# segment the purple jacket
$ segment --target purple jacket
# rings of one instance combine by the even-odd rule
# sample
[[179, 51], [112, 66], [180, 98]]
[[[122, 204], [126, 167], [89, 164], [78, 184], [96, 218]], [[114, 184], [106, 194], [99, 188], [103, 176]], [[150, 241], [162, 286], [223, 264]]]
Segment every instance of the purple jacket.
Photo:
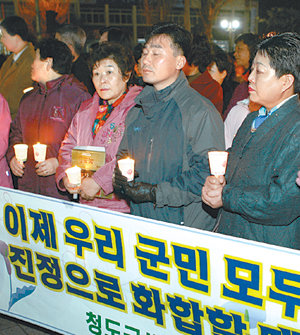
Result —
[[36, 163], [34, 159], [32, 145], [38, 142], [47, 145], [47, 150], [46, 159], [58, 156], [58, 152], [62, 141], [68, 129], [73, 117], [79, 108], [82, 102], [90, 98], [90, 94], [86, 90], [86, 89], [76, 78], [71, 75], [64, 75], [59, 78], [46, 83], [46, 86], [39, 84], [30, 92], [23, 97], [20, 104], [18, 113], [11, 126], [10, 139], [10, 145], [7, 154], [8, 162], [12, 159], [14, 155], [13, 145], [17, 143], [24, 143], [28, 145], [28, 157], [25, 163], [24, 175], [18, 179], [18, 189], [25, 191], [63, 199], [68, 199], [68, 195], [61, 192], [57, 189], [55, 181], [55, 175], [44, 177], [38, 176], [35, 171], [35, 167]]
[[13, 186], [9, 168], [5, 156], [8, 146], [9, 133], [11, 120], [11, 116], [8, 104], [4, 97], [0, 93], [0, 186], [8, 187], [12, 188]]
[[[113, 173], [116, 163], [116, 156], [118, 148], [123, 136], [125, 127], [125, 119], [129, 110], [135, 105], [134, 99], [143, 88], [138, 86], [132, 86], [129, 90], [121, 104], [115, 108], [95, 137], [92, 136], [92, 127], [94, 123], [99, 106], [99, 97], [96, 91], [93, 97], [82, 105], [79, 112], [75, 116], [66, 135], [59, 152], [59, 166], [56, 172], [56, 181], [60, 190], [65, 191], [62, 179], [65, 175], [65, 170], [71, 166], [71, 156], [72, 148], [76, 146], [103, 146], [106, 150], [106, 164], [96, 171], [93, 176], [94, 181], [99, 185], [106, 195], [113, 192], [112, 179]], [[125, 200], [118, 200], [113, 193], [112, 198], [113, 199], [96, 198], [91, 201], [87, 201], [81, 198], [80, 202], [86, 204], [97, 207], [123, 212], [129, 212], [129, 207]]]

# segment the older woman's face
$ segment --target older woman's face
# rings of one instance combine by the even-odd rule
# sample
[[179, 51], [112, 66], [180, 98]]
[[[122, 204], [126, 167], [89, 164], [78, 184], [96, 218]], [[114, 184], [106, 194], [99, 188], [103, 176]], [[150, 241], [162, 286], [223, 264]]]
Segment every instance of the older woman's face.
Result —
[[40, 52], [38, 48], [36, 51], [34, 62], [32, 63], [31, 70], [31, 79], [34, 81], [39, 82], [45, 84], [47, 81], [46, 75], [47, 61], [45, 60], [41, 60], [40, 57]]
[[243, 66], [246, 70], [249, 66], [250, 56], [250, 52], [247, 44], [246, 44], [242, 41], [240, 41], [236, 44], [234, 56], [236, 60], [236, 64], [239, 66]]
[[93, 82], [96, 90], [98, 94], [103, 100], [107, 100], [109, 104], [113, 103], [123, 94], [127, 87], [128, 78], [124, 78], [117, 64], [111, 59], [104, 59], [94, 65], [93, 72]]

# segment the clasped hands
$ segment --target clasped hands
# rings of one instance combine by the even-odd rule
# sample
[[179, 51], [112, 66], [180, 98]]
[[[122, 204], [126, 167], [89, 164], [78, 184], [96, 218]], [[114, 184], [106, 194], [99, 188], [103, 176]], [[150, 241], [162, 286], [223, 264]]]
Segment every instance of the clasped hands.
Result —
[[202, 189], [202, 201], [214, 209], [219, 208], [223, 206], [222, 196], [222, 192], [225, 185], [226, 185], [226, 181], [224, 176], [217, 176], [219, 177], [212, 176], [208, 176]]
[[[113, 182], [114, 192], [136, 203], [140, 203], [149, 202], [156, 203], [156, 193], [157, 185], [155, 185], [143, 182], [136, 182], [134, 181], [128, 182], [127, 177], [123, 176], [118, 166], [115, 167], [113, 178]], [[138, 174], [135, 170], [135, 178]]]

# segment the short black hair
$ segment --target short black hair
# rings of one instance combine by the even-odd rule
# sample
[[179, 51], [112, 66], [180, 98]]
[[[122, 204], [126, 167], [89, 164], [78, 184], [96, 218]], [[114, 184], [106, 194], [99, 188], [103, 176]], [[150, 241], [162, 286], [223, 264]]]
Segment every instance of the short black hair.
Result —
[[114, 26], [108, 26], [110, 27], [106, 27], [102, 30], [101, 31], [101, 35], [106, 32], [108, 33], [108, 42], [116, 42], [121, 44], [127, 47], [132, 48], [133, 46], [133, 41], [130, 34], [129, 33], [126, 29]]
[[189, 65], [193, 65], [197, 66], [200, 72], [205, 72], [205, 71], [207, 67], [212, 61], [212, 46], [208, 39], [206, 35], [196, 34], [193, 35], [193, 38], [190, 51], [190, 52], [187, 56], [187, 61]]
[[66, 44], [53, 38], [49, 38], [47, 39], [43, 39], [37, 44], [36, 49], [39, 49], [40, 55], [40, 60], [44, 60], [48, 58], [52, 58], [53, 60], [52, 69], [56, 72], [60, 74], [69, 74], [71, 71], [72, 61], [73, 57], [70, 50]]
[[61, 26], [55, 31], [61, 36], [61, 37], [63, 41], [64, 42], [73, 46], [74, 50], [79, 56], [83, 51], [86, 40], [86, 34], [84, 30], [79, 26], [72, 24], [65, 24]]
[[142, 43], [138, 43], [138, 45], [137, 43], [133, 49], [133, 52], [134, 58], [136, 62], [137, 63], [141, 57], [143, 52], [144, 46]]
[[266, 39], [261, 42], [258, 46], [258, 53], [267, 56], [269, 59], [270, 65], [275, 71], [276, 76], [279, 78], [283, 75], [288, 74], [292, 74], [294, 78], [294, 92], [299, 94], [300, 90], [300, 36], [298, 33], [286, 32]]
[[178, 49], [178, 51], [182, 52], [185, 57], [189, 56], [191, 46], [192, 38], [191, 33], [181, 26], [175, 23], [169, 22], [163, 22], [153, 25], [151, 31], [147, 35], [145, 39], [146, 43], [152, 38], [161, 35], [166, 35], [171, 39], [174, 49]]
[[0, 23], [0, 27], [2, 27], [6, 30], [8, 34], [12, 36], [19, 35], [22, 40], [24, 41], [28, 41], [29, 39], [29, 34], [28, 27], [25, 21], [22, 17], [16, 16], [8, 16]]
[[[131, 48], [128, 48], [121, 44], [114, 42], [102, 42], [93, 50], [89, 58], [89, 62], [91, 73], [93, 69], [102, 59], [112, 59], [116, 63], [120, 70], [123, 78], [127, 77], [129, 72], [133, 77], [135, 62]], [[128, 85], [132, 84], [132, 80], [129, 80]]]
[[256, 53], [258, 44], [260, 41], [260, 39], [258, 35], [257, 34], [249, 33], [245, 33], [240, 35], [236, 38], [235, 43], [236, 44], [241, 41], [242, 42], [247, 45], [250, 55], [249, 64], [250, 69]]
[[228, 79], [229, 78], [234, 68], [234, 65], [232, 60], [228, 53], [222, 49], [222, 48], [215, 44], [212, 45], [213, 52], [212, 56], [213, 62], [215, 62], [217, 66], [219, 71], [222, 72], [225, 70], [226, 70], [227, 74]]

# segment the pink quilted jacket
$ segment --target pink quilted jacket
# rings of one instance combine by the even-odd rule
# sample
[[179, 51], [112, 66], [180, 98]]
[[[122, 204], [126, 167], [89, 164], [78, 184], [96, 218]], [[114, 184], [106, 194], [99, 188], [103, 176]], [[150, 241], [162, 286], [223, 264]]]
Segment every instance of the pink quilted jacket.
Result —
[[[143, 88], [138, 86], [132, 86], [129, 90], [121, 104], [115, 108], [103, 126], [93, 139], [92, 132], [92, 128], [99, 106], [99, 97], [96, 91], [93, 97], [82, 104], [79, 111], [74, 117], [67, 133], [62, 143], [59, 153], [59, 166], [56, 172], [56, 179], [57, 185], [60, 190], [65, 190], [62, 180], [65, 174], [65, 170], [71, 166], [71, 156], [72, 148], [76, 146], [103, 146], [106, 150], [106, 163], [94, 173], [93, 178], [103, 191], [105, 195], [113, 193], [112, 178], [113, 173], [116, 163], [116, 156], [118, 148], [123, 136], [125, 127], [125, 119], [129, 110], [135, 105], [134, 99]], [[122, 212], [130, 212], [129, 207], [125, 200], [120, 200], [113, 194], [111, 199], [99, 198], [89, 201], [82, 199], [79, 202], [101, 208]]]

